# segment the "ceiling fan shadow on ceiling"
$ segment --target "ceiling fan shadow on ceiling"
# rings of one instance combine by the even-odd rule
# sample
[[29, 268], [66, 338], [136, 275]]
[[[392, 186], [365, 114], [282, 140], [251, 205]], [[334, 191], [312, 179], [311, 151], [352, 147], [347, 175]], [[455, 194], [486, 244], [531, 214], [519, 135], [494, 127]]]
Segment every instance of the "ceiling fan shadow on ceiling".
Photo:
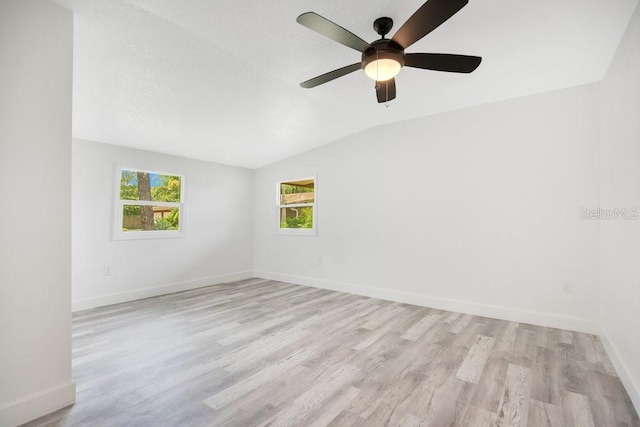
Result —
[[477, 56], [436, 53], [405, 53], [405, 49], [417, 42], [450, 18], [469, 2], [466, 0], [428, 0], [404, 23], [391, 39], [385, 38], [393, 26], [392, 18], [382, 17], [375, 20], [373, 26], [382, 39], [368, 43], [359, 37], [331, 21], [313, 12], [302, 13], [297, 19], [298, 23], [341, 44], [361, 52], [361, 61], [326, 73], [299, 84], [304, 88], [312, 88], [346, 75], [360, 69], [364, 70], [366, 75], [376, 81], [375, 89], [378, 103], [387, 103], [396, 98], [396, 90], [395, 77], [403, 66], [438, 71], [461, 73], [471, 73], [480, 65], [482, 58]]

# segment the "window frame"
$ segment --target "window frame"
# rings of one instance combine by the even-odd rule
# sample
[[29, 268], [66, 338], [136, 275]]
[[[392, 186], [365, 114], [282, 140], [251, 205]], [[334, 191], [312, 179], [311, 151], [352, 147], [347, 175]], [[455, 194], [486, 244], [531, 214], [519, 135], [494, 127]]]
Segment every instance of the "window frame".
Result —
[[[276, 234], [280, 235], [301, 236], [317, 236], [317, 211], [318, 189], [318, 180], [317, 175], [293, 179], [280, 180], [276, 182], [276, 208], [275, 212]], [[310, 203], [301, 203], [282, 205], [280, 202], [280, 187], [282, 183], [288, 183], [306, 180], [313, 180], [314, 184], [314, 202]], [[312, 207], [312, 228], [280, 228], [280, 216], [282, 208], [298, 208], [301, 207]]]
[[[115, 177], [115, 186], [113, 224], [113, 240], [139, 240], [154, 239], [181, 238], [185, 237], [185, 225], [186, 221], [185, 208], [185, 183], [186, 179], [185, 175], [177, 173], [170, 173], [152, 169], [135, 168], [123, 166], [116, 166]], [[134, 172], [142, 172], [151, 174], [176, 176], [180, 178], [180, 202], [168, 202], [136, 200], [123, 200], [120, 193], [121, 175], [123, 170]], [[178, 207], [179, 211], [179, 230], [174, 230], [131, 231], [126, 232], [122, 231], [124, 206], [129, 205]]]

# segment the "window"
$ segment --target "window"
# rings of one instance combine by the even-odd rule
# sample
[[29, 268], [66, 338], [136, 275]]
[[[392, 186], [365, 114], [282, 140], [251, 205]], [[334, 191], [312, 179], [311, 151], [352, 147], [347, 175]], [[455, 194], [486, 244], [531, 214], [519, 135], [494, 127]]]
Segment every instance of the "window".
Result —
[[179, 175], [126, 168], [120, 168], [118, 176], [118, 199], [116, 205], [116, 211], [115, 238], [120, 239], [128, 239], [168, 237], [182, 237], [184, 229], [183, 222], [184, 177]]
[[278, 182], [277, 188], [278, 232], [285, 234], [316, 235], [316, 213], [315, 209], [316, 199], [315, 177], [295, 180]]

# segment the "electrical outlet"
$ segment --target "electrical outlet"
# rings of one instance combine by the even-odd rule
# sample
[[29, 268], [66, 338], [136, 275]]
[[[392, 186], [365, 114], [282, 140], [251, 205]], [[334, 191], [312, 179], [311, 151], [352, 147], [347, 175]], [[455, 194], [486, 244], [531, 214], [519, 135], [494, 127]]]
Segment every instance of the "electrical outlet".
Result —
[[569, 282], [563, 282], [562, 287], [562, 291], [566, 293], [573, 293], [573, 288], [571, 283]]
[[112, 274], [111, 267], [105, 265], [103, 268], [103, 275], [106, 276], [110, 276]]
[[322, 257], [318, 257], [317, 260], [317, 265], [320, 266], [323, 264], [323, 260]]

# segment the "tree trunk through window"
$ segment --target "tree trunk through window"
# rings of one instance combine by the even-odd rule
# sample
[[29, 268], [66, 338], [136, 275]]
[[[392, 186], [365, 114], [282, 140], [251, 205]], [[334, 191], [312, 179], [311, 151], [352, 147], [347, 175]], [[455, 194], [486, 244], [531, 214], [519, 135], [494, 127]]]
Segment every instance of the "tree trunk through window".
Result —
[[[149, 173], [139, 172], [138, 171], [137, 176], [139, 200], [151, 201], [151, 192], [150, 177]], [[154, 230], [153, 206], [141, 206], [141, 226], [142, 230]]]

